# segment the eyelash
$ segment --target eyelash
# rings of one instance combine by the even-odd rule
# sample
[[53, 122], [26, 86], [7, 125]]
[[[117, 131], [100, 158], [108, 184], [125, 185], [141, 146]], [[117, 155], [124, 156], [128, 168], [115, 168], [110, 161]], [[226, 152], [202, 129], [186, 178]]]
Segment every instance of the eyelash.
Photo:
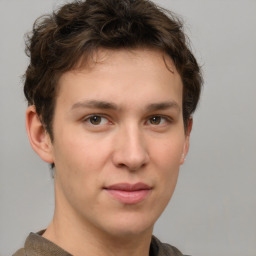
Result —
[[147, 121], [147, 123], [151, 121], [153, 118], [158, 118], [162, 119], [160, 121], [160, 123], [156, 124], [152, 124], [152, 123], [148, 125], [159, 126], [161, 125], [161, 121], [163, 121], [164, 119], [165, 123], [171, 123], [173, 121], [171, 117], [160, 115], [154, 115], [150, 117], [149, 117]]
[[108, 118], [101, 114], [92, 114], [88, 116], [86, 116], [83, 120], [83, 122], [88, 122], [90, 125], [95, 126], [99, 126], [103, 124], [94, 124], [91, 122], [92, 118], [100, 118], [100, 121], [102, 121], [102, 119], [106, 119], [109, 123], [109, 118]]
[[[112, 123], [109, 119], [109, 118], [102, 114], [92, 114], [88, 116], [86, 116], [83, 120], [83, 122], [85, 122], [92, 126], [100, 126], [108, 123], [109, 121], [110, 125]], [[151, 115], [153, 116], [149, 116], [146, 121], [145, 124], [155, 126], [160, 126], [165, 124], [166, 123], [172, 123], [173, 121], [173, 119], [171, 117], [162, 115]], [[155, 124], [154, 124], [150, 122], [154, 119], [152, 118], [160, 118], [160, 122], [159, 123]], [[92, 121], [92, 118], [100, 118], [99, 122], [98, 124], [94, 124], [90, 121]], [[102, 119], [103, 119], [107, 120], [102, 124], [101, 123]], [[162, 123], [161, 122], [164, 121], [164, 124]]]

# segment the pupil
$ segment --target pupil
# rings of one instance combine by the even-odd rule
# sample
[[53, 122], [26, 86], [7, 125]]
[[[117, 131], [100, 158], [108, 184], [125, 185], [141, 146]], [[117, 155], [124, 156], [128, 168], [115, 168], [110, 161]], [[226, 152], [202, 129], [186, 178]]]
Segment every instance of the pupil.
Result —
[[99, 116], [93, 116], [90, 118], [90, 122], [95, 125], [96, 125], [100, 124], [101, 120], [101, 117]]
[[151, 119], [151, 124], [154, 124], [155, 125], [160, 123], [161, 119], [161, 117], [157, 116], [153, 117]]

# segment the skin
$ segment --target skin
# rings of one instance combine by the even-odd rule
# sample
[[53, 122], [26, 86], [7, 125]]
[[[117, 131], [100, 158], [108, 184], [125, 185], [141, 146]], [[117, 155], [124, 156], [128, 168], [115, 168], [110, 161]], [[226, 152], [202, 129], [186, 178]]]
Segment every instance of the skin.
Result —
[[[172, 61], [160, 51], [143, 49], [111, 51], [100, 49], [94, 57], [98, 61], [86, 66], [64, 73], [60, 78], [53, 123], [54, 140], [52, 141], [40, 122], [33, 105], [29, 107], [26, 114], [26, 122], [28, 134], [32, 147], [43, 160], [49, 163], [55, 163], [55, 211], [53, 220], [47, 229], [43, 236], [52, 241], [75, 256], [82, 255], [148, 255], [152, 232], [154, 224], [167, 205], [174, 191], [178, 176], [180, 166], [183, 162], [189, 147], [189, 137], [192, 125], [192, 121], [188, 124], [188, 129], [185, 133], [182, 115], [182, 84], [181, 79]], [[137, 203], [125, 203], [114, 197], [105, 188], [118, 183], [125, 183], [134, 184], [140, 182], [151, 187], [145, 197]]]

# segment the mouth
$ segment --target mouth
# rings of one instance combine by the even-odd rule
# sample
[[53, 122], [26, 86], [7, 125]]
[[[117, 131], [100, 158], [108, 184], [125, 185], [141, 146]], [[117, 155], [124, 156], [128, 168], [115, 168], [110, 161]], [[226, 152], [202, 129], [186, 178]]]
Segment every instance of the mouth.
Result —
[[120, 202], [124, 204], [137, 204], [145, 200], [152, 190], [152, 187], [146, 184], [142, 183], [131, 184], [127, 183], [117, 183], [119, 184], [115, 184], [105, 187], [104, 188], [104, 189], [111, 197]]

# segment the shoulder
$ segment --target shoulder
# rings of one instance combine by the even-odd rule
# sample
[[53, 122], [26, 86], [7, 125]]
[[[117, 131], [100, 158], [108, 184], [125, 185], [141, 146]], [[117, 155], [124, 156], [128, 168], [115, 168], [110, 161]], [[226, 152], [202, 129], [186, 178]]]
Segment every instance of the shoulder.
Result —
[[70, 254], [52, 242], [43, 237], [42, 235], [44, 232], [44, 230], [37, 233], [30, 233], [25, 242], [24, 247], [24, 248], [19, 250], [14, 254], [11, 256], [43, 256], [50, 255], [67, 256], [71, 256], [71, 254]]
[[19, 249], [17, 252], [16, 250], [16, 254], [15, 252], [12, 256], [26, 256], [24, 248]]
[[150, 256], [183, 256], [183, 254], [175, 247], [171, 245], [166, 243], [162, 243], [159, 239], [154, 236], [152, 236], [151, 246], [150, 251]]

